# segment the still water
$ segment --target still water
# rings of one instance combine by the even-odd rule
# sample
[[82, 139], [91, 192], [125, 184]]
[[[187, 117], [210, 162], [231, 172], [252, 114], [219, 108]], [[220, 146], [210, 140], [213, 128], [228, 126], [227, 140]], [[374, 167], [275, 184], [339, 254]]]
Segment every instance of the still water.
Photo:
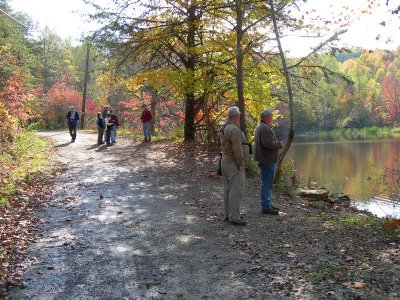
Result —
[[350, 196], [353, 201], [353, 205], [361, 209], [368, 210], [380, 217], [391, 216], [400, 217], [400, 138], [389, 139], [354, 141], [329, 141], [307, 142], [294, 142], [288, 154], [287, 159], [294, 159], [297, 172], [302, 183], [306, 183], [310, 180], [322, 184], [331, 192], [341, 192]]

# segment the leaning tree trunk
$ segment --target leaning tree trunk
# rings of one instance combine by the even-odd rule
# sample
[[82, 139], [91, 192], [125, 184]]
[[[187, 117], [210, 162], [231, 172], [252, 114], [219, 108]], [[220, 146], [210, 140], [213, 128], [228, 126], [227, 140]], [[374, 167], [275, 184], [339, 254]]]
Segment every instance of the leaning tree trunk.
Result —
[[244, 58], [242, 45], [243, 35], [243, 9], [242, 0], [237, 0], [236, 3], [236, 61], [236, 65], [237, 69], [236, 74], [237, 96], [238, 103], [238, 107], [241, 113], [240, 116], [240, 128], [247, 138], [246, 114], [245, 110], [244, 95], [243, 68], [243, 56]]
[[274, 0], [270, 0], [269, 2], [271, 6], [271, 14], [273, 23], [273, 27], [278, 46], [280, 58], [282, 63], [283, 70], [283, 74], [285, 78], [289, 102], [289, 137], [282, 150], [280, 158], [279, 158], [276, 170], [276, 181], [280, 180], [281, 172], [281, 168], [282, 162], [290, 147], [293, 141], [295, 129], [294, 128], [294, 123], [293, 100], [293, 95], [290, 76], [288, 70], [285, 55], [281, 44], [279, 31], [277, 23], [276, 13], [274, 5]]

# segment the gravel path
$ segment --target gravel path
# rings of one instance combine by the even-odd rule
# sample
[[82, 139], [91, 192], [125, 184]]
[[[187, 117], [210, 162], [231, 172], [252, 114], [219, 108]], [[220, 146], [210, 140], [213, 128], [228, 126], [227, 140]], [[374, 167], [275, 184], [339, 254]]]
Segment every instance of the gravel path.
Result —
[[248, 298], [251, 289], [235, 275], [237, 270], [248, 267], [237, 259], [237, 251], [228, 247], [229, 242], [225, 232], [216, 231], [190, 207], [183, 205], [182, 192], [190, 189], [190, 182], [175, 181], [171, 174], [185, 171], [176, 168], [174, 161], [168, 160], [162, 152], [150, 152], [146, 145], [119, 140], [113, 147], [97, 147], [95, 135], [79, 133], [75, 143], [70, 143], [68, 133], [41, 133], [55, 140], [58, 158], [62, 163], [65, 171], [56, 179], [54, 200], [52, 206], [40, 213], [42, 232], [31, 250], [30, 259], [34, 263], [25, 276], [24, 284], [13, 290], [10, 299], [239, 299]]
[[215, 167], [212, 162], [213, 154], [202, 150], [198, 146], [169, 143], [157, 143], [143, 144], [121, 139], [113, 147], [97, 146], [95, 135], [79, 133], [77, 141], [71, 144], [67, 133], [41, 133], [55, 140], [55, 154], [62, 165], [63, 172], [56, 177], [54, 188], [54, 199], [49, 207], [40, 212], [41, 225], [39, 237], [30, 252], [29, 261], [32, 265], [27, 271], [23, 282], [12, 290], [9, 299], [257, 299], [302, 299], [334, 299], [338, 300], [357, 299], [400, 299], [400, 240], [398, 235], [384, 231], [380, 223], [376, 224], [364, 214], [346, 209], [317, 208], [309, 203], [280, 195], [274, 203], [283, 211], [279, 216], [260, 215], [257, 179], [248, 179], [246, 185], [246, 199], [242, 210], [249, 225], [242, 227], [232, 226], [223, 221], [221, 194], [221, 178], [215, 176]]

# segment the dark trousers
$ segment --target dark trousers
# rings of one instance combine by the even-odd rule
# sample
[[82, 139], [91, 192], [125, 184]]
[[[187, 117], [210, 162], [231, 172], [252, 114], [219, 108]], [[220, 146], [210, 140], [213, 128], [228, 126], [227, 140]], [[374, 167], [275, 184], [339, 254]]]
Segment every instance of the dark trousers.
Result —
[[103, 140], [104, 128], [98, 128], [98, 144], [102, 144], [103, 142]]
[[107, 129], [106, 132], [106, 141], [107, 145], [110, 145], [111, 143], [111, 129]]
[[73, 141], [74, 140], [76, 139], [76, 127], [74, 123], [72, 122], [71, 121], [68, 125], [70, 135]]

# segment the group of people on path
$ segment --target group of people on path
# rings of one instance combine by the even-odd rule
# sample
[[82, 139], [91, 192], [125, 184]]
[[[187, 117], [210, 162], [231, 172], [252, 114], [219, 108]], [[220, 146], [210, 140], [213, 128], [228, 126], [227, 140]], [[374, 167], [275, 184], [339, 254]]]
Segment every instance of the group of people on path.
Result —
[[120, 125], [118, 117], [114, 113], [112, 109], [108, 110], [108, 107], [105, 107], [102, 113], [97, 113], [96, 124], [98, 131], [98, 145], [104, 144], [103, 136], [107, 146], [111, 146], [116, 143], [117, 129]]
[[[113, 110], [108, 107], [105, 107], [102, 112], [97, 112], [96, 122], [96, 126], [98, 131], [98, 135], [97, 144], [100, 145], [106, 143], [107, 147], [116, 144], [117, 130], [120, 125], [119, 120]], [[144, 142], [148, 142], [151, 141], [151, 125], [152, 115], [147, 105], [143, 104], [142, 107], [143, 109], [140, 117], [143, 127]], [[67, 123], [70, 135], [72, 139], [71, 142], [75, 142], [77, 134], [77, 128], [79, 120], [79, 114], [76, 110], [74, 106], [71, 106], [67, 114]]]
[[[223, 179], [223, 191], [224, 211], [225, 221], [229, 222], [233, 225], [246, 225], [246, 221], [241, 218], [240, 212], [240, 208], [243, 198], [245, 182], [245, 162], [249, 157], [249, 145], [244, 135], [239, 126], [240, 114], [238, 107], [234, 106], [228, 109], [227, 116], [227, 120], [221, 128], [219, 137], [222, 150], [221, 168]], [[278, 160], [278, 155], [279, 149], [283, 147], [283, 142], [277, 138], [272, 128], [273, 115], [272, 111], [266, 109], [261, 112], [260, 117], [260, 123], [256, 131], [254, 149], [254, 159], [257, 161], [261, 176], [260, 196], [261, 204], [261, 212], [264, 214], [279, 215], [279, 208], [272, 205], [272, 188], [274, 180], [276, 164]]]
[[[238, 107], [234, 106], [228, 109], [227, 116], [227, 120], [222, 126], [219, 137], [222, 150], [221, 167], [221, 171], [223, 178], [223, 190], [224, 212], [225, 220], [234, 225], [246, 225], [246, 222], [241, 218], [240, 207], [243, 199], [245, 180], [245, 162], [249, 157], [249, 144], [239, 126], [240, 114]], [[257, 161], [261, 176], [260, 197], [262, 214], [279, 215], [279, 208], [272, 205], [272, 189], [279, 149], [283, 147], [283, 142], [277, 138], [272, 128], [273, 115], [272, 111], [265, 109], [260, 113], [260, 123], [256, 131], [254, 149], [254, 159]], [[102, 113], [97, 114], [96, 124], [98, 131], [98, 145], [104, 144], [103, 139], [105, 131], [105, 141], [107, 146], [113, 145], [116, 141], [117, 129], [120, 124], [117, 116], [114, 114], [112, 109], [105, 107]], [[152, 113], [148, 110], [147, 105], [142, 105], [143, 110], [140, 117], [143, 127], [144, 142], [151, 142], [151, 127]], [[79, 120], [79, 114], [72, 105], [67, 115], [67, 123], [73, 143], [76, 138], [76, 130]]]

